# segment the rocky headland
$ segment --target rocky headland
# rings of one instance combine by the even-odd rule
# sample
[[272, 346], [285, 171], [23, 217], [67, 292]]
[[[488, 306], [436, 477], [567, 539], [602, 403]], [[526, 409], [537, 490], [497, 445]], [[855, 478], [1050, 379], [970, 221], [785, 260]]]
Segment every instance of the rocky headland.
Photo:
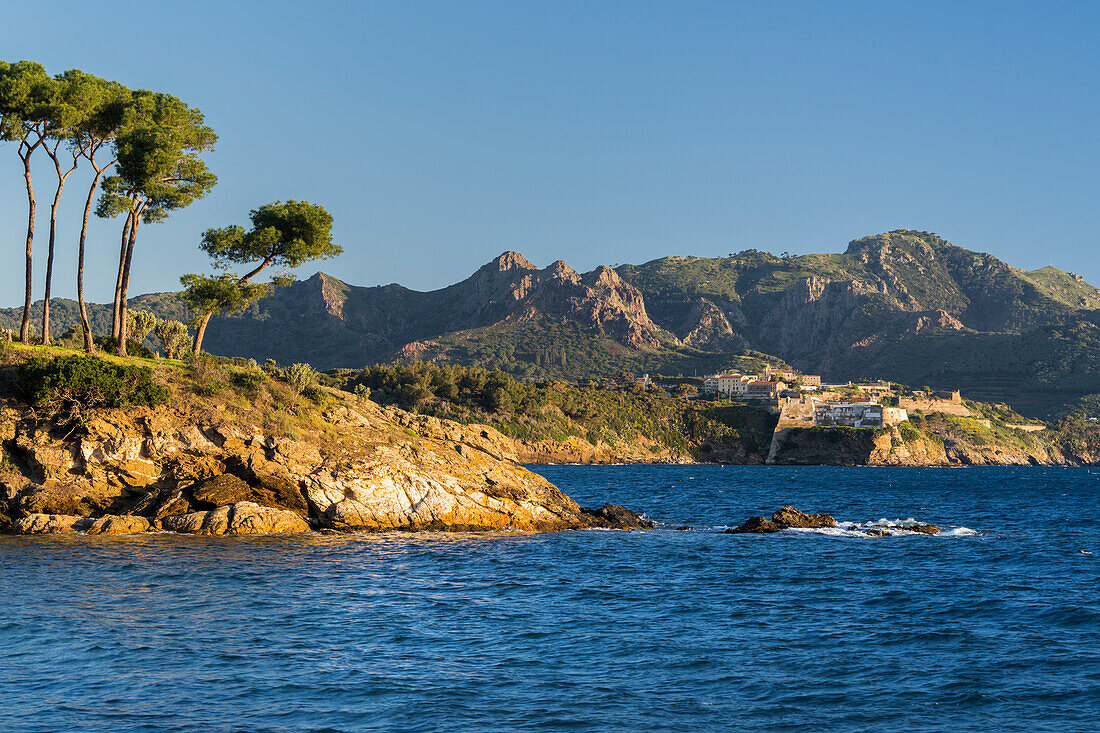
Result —
[[167, 531], [209, 535], [326, 530], [351, 531], [420, 530], [564, 530], [596, 527], [635, 528], [652, 526], [631, 511], [610, 504], [597, 510], [583, 508], [545, 479], [519, 465], [512, 441], [486, 426], [460, 424], [384, 407], [339, 390], [312, 387], [312, 398], [291, 396], [281, 384], [275, 397], [305, 403], [274, 422], [266, 406], [274, 394], [195, 387], [177, 367], [158, 367], [157, 378], [167, 382], [171, 397], [164, 405], [92, 410], [78, 420], [46, 417], [10, 396], [0, 403], [0, 441], [4, 447], [0, 476], [0, 529], [17, 534], [72, 532], [103, 534]]

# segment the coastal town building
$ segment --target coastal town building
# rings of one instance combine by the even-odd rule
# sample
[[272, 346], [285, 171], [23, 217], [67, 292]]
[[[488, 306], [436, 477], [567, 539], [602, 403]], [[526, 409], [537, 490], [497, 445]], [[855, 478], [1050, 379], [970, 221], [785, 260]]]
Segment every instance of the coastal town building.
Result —
[[744, 399], [749, 399], [766, 400], [770, 401], [778, 399], [780, 393], [786, 389], [786, 384], [781, 381], [753, 381], [744, 384], [745, 390], [743, 394]]
[[731, 399], [752, 400], [777, 400], [781, 392], [788, 387], [783, 381], [763, 381], [751, 376], [736, 373], [707, 376], [704, 380], [703, 391], [707, 393], [722, 395]]
[[821, 379], [820, 375], [811, 375], [803, 374], [790, 370], [775, 369], [769, 366], [765, 366], [762, 373], [762, 377], [760, 381], [783, 381], [789, 384], [796, 383], [803, 385], [821, 386]]
[[815, 426], [831, 427], [836, 426], [864, 428], [879, 428], [903, 422], [909, 418], [905, 409], [886, 407], [879, 403], [871, 401], [847, 402], [837, 402], [815, 401], [813, 412], [813, 421]]
[[854, 388], [865, 394], [876, 396], [882, 396], [894, 393], [891, 384], [886, 382], [867, 382], [863, 383], [857, 383]]
[[744, 384], [753, 381], [753, 377], [736, 373], [716, 374], [705, 377], [703, 391], [708, 393], [724, 395], [730, 397], [739, 397], [744, 394]]

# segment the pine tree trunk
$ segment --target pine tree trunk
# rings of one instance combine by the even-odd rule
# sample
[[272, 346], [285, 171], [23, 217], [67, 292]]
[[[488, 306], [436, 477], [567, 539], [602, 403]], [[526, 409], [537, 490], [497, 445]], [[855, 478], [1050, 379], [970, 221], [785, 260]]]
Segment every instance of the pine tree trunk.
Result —
[[206, 328], [213, 314], [208, 312], [201, 320], [197, 329], [193, 344], [193, 351], [196, 356], [201, 353], [201, 350]]
[[49, 313], [52, 279], [52, 274], [55, 251], [55, 243], [57, 211], [65, 181], [63, 177], [59, 182], [51, 208], [50, 217], [50, 225], [48, 243], [48, 252], [43, 309], [42, 331], [43, 345], [50, 346], [50, 324]]
[[117, 340], [119, 336], [120, 299], [122, 290], [122, 284], [127, 246], [131, 224], [134, 218], [133, 210], [128, 215], [123, 229], [120, 247], [120, 256], [113, 303], [112, 326], [112, 338]]
[[83, 215], [82, 227], [79, 240], [78, 260], [77, 289], [80, 319], [84, 335], [84, 351], [90, 355], [94, 350], [94, 345], [88, 318], [83, 286], [85, 250], [86, 237], [90, 213], [95, 192], [98, 187], [103, 171], [98, 171], [89, 190]]
[[127, 326], [126, 322], [128, 289], [130, 270], [133, 252], [140, 221], [140, 211], [135, 214], [133, 223], [130, 229], [130, 235], [125, 257], [120, 299], [119, 335], [119, 356], [127, 357]]
[[33, 189], [30, 166], [30, 152], [23, 158], [25, 170], [24, 174], [29, 205], [28, 220], [25, 254], [26, 261], [25, 284], [25, 301], [20, 332], [21, 341], [25, 343], [29, 342], [30, 313], [32, 302], [33, 277], [32, 256], [32, 248], [35, 224], [36, 204]]

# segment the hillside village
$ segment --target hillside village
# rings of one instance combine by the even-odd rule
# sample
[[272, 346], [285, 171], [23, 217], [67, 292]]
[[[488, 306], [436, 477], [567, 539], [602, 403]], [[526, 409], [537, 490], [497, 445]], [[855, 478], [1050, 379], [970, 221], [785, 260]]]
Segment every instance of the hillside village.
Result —
[[[696, 399], [725, 401], [757, 405], [777, 415], [766, 462], [773, 463], [796, 434], [804, 434], [807, 429], [822, 430], [823, 445], [830, 446], [829, 436], [847, 429], [865, 429], [871, 434], [884, 429], [895, 435], [913, 434], [914, 425], [911, 418], [921, 425], [931, 416], [960, 420], [987, 429], [997, 429], [990, 418], [974, 412], [957, 389], [946, 396], [929, 389], [914, 390], [899, 384], [881, 381], [869, 382], [823, 383], [820, 376], [766, 366], [757, 374], [721, 373], [704, 376]], [[1009, 410], [1011, 415], [999, 416], [1000, 428], [1022, 435], [1047, 430], [1047, 425], [1022, 421]]]
[[879, 428], [895, 425], [908, 419], [907, 408], [900, 403], [903, 399], [918, 409], [931, 409], [952, 414], [970, 414], [962, 404], [961, 396], [956, 392], [950, 401], [932, 400], [943, 404], [930, 405], [928, 399], [918, 402], [916, 398], [899, 396], [894, 385], [879, 382], [835, 384], [823, 383], [820, 376], [775, 369], [766, 366], [761, 374], [726, 373], [709, 375], [704, 378], [700, 395], [740, 401], [755, 401], [778, 412], [780, 422], [796, 422], [802, 427], [809, 423], [816, 427], [830, 427]]

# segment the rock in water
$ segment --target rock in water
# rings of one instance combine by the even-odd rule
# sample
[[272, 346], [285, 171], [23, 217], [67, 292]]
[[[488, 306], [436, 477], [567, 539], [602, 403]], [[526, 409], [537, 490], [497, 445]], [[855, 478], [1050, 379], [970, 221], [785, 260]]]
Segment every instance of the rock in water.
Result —
[[148, 520], [141, 516], [127, 515], [106, 515], [94, 521], [85, 532], [90, 535], [102, 534], [109, 535], [135, 534], [149, 531], [151, 526]]
[[724, 533], [773, 533], [788, 528], [829, 528], [837, 526], [834, 518], [827, 514], [808, 514], [788, 505], [773, 513], [771, 520], [758, 516], [750, 517], [745, 523], [735, 528], [729, 529]]
[[654, 527], [654, 523], [644, 519], [636, 513], [620, 505], [606, 503], [598, 510], [586, 508], [581, 509], [582, 514], [591, 519], [592, 527], [620, 529], [645, 529]]
[[775, 522], [760, 516], [754, 516], [738, 527], [725, 530], [725, 533], [770, 533], [779, 532], [783, 527]]
[[233, 535], [306, 532], [310, 529], [309, 525], [296, 514], [289, 510], [261, 506], [252, 502], [240, 502], [229, 506], [223, 507], [207, 512], [197, 512], [167, 517], [159, 522], [160, 527], [169, 531], [207, 535]]
[[14, 533], [27, 535], [77, 532], [85, 528], [90, 521], [83, 517], [75, 516], [35, 513], [19, 519], [13, 526]]
[[941, 528], [935, 525], [927, 524], [917, 524], [903, 527], [905, 530], [918, 533], [932, 535], [936, 534], [942, 531]]
[[788, 505], [772, 514], [772, 521], [782, 527], [799, 528], [832, 528], [837, 526], [834, 518], [827, 514], [808, 514]]

